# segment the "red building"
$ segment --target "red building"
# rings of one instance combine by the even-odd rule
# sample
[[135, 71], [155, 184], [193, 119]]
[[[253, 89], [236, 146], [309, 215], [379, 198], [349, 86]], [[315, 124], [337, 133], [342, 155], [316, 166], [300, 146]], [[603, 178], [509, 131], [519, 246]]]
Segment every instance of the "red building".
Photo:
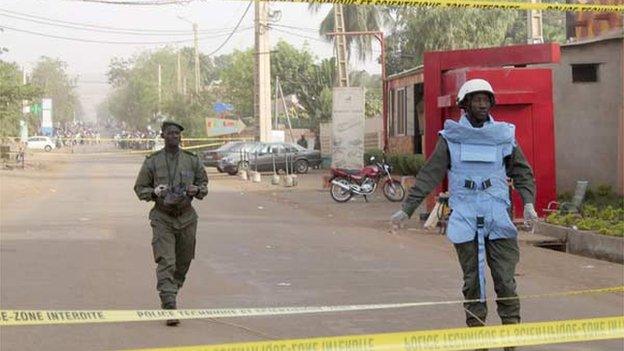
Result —
[[[516, 125], [516, 137], [535, 173], [537, 188], [536, 208], [541, 209], [556, 198], [556, 188], [552, 78], [552, 68], [527, 66], [559, 62], [559, 46], [555, 44], [541, 44], [425, 53], [424, 66], [389, 77], [387, 82], [388, 112], [388, 151], [398, 153], [424, 153], [426, 157], [432, 152], [445, 119], [460, 117], [460, 111], [455, 102], [458, 90], [465, 81], [475, 78], [483, 78], [489, 81], [496, 92], [497, 103], [491, 112], [497, 120], [510, 122]], [[520, 200], [516, 193], [513, 198], [517, 216], [521, 214]]]

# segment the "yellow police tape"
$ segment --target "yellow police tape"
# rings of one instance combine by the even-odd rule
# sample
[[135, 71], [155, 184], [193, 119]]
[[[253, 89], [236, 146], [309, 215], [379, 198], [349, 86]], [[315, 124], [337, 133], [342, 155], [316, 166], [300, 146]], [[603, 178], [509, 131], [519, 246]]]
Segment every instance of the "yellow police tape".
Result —
[[[442, 305], [459, 304], [467, 302], [475, 302], [479, 300], [451, 300], [443, 301], [398, 303], [357, 305], [317, 306], [287, 307], [212, 309], [151, 310], [0, 310], [0, 327], [34, 325], [118, 322], [150, 321], [165, 320], [174, 318], [181, 319], [198, 319], [232, 317], [267, 316], [360, 311], [369, 310], [390, 309]], [[602, 293], [617, 293], [624, 292], [624, 286], [603, 288], [531, 295], [518, 297], [491, 299], [492, 300], [531, 299], [580, 295]]]
[[[215, 142], [217, 143], [213, 143], [203, 144], [185, 147], [181, 147], [182, 149], [187, 150], [191, 150], [209, 147], [214, 146], [221, 145], [224, 143], [222, 142]], [[117, 152], [112, 152], [115, 154], [125, 153], [130, 154], [143, 154], [156, 152], [153, 150], [133, 150], [131, 151], [125, 152], [121, 151]]]
[[[90, 137], [80, 138], [76, 139], [72, 137], [62, 137], [52, 137], [61, 141], [75, 141], [73, 140], [82, 141], [109, 142], [128, 141], [153, 141], [161, 138], [160, 137], [152, 138], [94, 138]], [[204, 137], [200, 138], [182, 138], [181, 140], [182, 142], [195, 141], [251, 141], [254, 139], [251, 137]], [[19, 141], [21, 137], [10, 136], [5, 138], [14, 140]]]
[[343, 350], [376, 351], [401, 350], [409, 351], [426, 350], [446, 351], [455, 350], [469, 350], [511, 346], [523, 346], [578, 342], [624, 338], [624, 316], [544, 322], [474, 328], [461, 328], [378, 334], [302, 339], [223, 344], [143, 349], [139, 351], [302, 351], [332, 351]]
[[553, 11], [576, 12], [620, 12], [624, 11], [624, 5], [578, 4], [556, 3], [544, 3], [538, 2], [534, 3], [526, 2], [502, 1], [474, 0], [273, 0], [279, 2], [334, 3], [338, 3], [346, 5], [370, 5], [393, 6], [409, 6], [432, 7], [455, 8], [492, 9], [519, 10], [532, 10]]

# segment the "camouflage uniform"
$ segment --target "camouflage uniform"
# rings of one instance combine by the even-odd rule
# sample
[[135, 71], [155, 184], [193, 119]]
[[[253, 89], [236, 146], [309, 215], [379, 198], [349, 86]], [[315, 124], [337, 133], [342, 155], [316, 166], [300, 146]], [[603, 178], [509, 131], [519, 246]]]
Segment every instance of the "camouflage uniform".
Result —
[[[207, 188], [208, 180], [206, 172], [197, 155], [189, 151], [180, 149], [174, 154], [163, 149], [149, 155], [145, 159], [134, 186], [134, 190], [140, 200], [156, 202], [149, 214], [153, 235], [152, 243], [154, 258], [156, 263], [157, 287], [164, 308], [166, 304], [171, 303], [175, 306], [175, 301], [178, 290], [182, 287], [191, 262], [195, 254], [195, 242], [197, 223], [197, 215], [191, 204], [192, 198], [203, 199], [207, 194]], [[160, 184], [169, 186], [168, 194], [164, 198], [155, 196], [154, 189]], [[199, 187], [198, 193], [192, 197], [185, 194], [187, 185], [194, 185]]]

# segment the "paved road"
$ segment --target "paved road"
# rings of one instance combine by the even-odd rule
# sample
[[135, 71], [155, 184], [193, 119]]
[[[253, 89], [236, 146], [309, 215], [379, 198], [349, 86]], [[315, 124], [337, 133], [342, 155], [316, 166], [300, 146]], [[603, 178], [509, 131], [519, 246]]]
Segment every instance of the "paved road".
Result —
[[[381, 199], [368, 204], [358, 200], [345, 204], [334, 204], [327, 194], [312, 190], [272, 190], [257, 184], [242, 184], [233, 177], [211, 174], [210, 195], [196, 205], [200, 217], [196, 260], [192, 264], [187, 283], [180, 296], [180, 308], [212, 308], [356, 304], [450, 300], [460, 299], [461, 275], [452, 246], [441, 236], [415, 231], [387, 235], [383, 221], [397, 208]], [[61, 156], [66, 163], [52, 171], [14, 171], [1, 173], [2, 197], [0, 220], [0, 307], [5, 309], [158, 309], [147, 215], [150, 205], [138, 202], [131, 189], [142, 159], [137, 156], [49, 155], [50, 160]], [[167, 328], [160, 322], [113, 323], [55, 326], [9, 327], [0, 330], [0, 350], [102, 350], [208, 344], [259, 340], [405, 331], [464, 326], [461, 305], [446, 305], [398, 310], [186, 321], [176, 328]], [[624, 285], [624, 266], [523, 245], [518, 280], [521, 295]], [[624, 313], [624, 302], [621, 294], [530, 300], [523, 302], [523, 321], [613, 316]], [[622, 350], [622, 340], [527, 348], [531, 350]], [[489, 322], [499, 324], [492, 305]], [[28, 183], [36, 184], [37, 191], [29, 197]], [[493, 297], [491, 282], [488, 287]]]

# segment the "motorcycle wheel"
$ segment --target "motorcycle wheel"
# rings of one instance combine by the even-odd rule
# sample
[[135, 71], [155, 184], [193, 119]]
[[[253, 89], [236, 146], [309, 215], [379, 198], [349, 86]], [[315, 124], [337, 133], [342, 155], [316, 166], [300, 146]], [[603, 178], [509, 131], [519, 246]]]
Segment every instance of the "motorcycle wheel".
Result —
[[[350, 190], [346, 190], [335, 184], [331, 184], [330, 191], [331, 197], [337, 202], [341, 203], [350, 200], [353, 194]], [[344, 178], [334, 178], [333, 180], [337, 181], [348, 186], [350, 181]]]
[[403, 200], [405, 196], [405, 190], [401, 183], [397, 180], [393, 180], [389, 181], [386, 181], [383, 186], [383, 194], [389, 201], [394, 202], [399, 202]]

